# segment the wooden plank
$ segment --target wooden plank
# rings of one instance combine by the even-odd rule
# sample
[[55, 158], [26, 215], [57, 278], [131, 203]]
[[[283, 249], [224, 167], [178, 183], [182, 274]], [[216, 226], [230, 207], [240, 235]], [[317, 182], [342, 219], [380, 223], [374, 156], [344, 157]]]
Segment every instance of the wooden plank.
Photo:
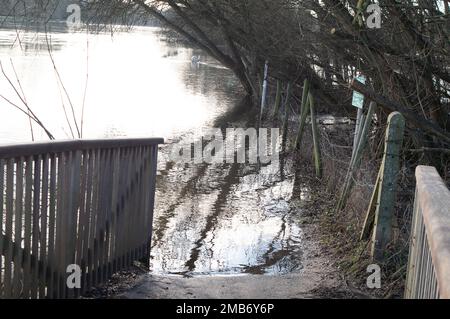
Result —
[[49, 155], [47, 154], [43, 156], [42, 171], [42, 194], [40, 226], [40, 260], [43, 266], [40, 270], [41, 272], [39, 275], [40, 280], [39, 283], [39, 298], [43, 299], [46, 295], [46, 289], [47, 285], [46, 278], [47, 256], [48, 258], [47, 249], [47, 241], [48, 207], [49, 167]]
[[306, 122], [307, 116], [310, 110], [309, 106], [308, 108], [309, 102], [309, 83], [308, 79], [305, 79], [303, 87], [303, 91], [301, 104], [300, 108], [299, 127], [295, 143], [295, 149], [299, 149], [301, 145], [302, 138]]
[[138, 238], [138, 258], [141, 262], [145, 256], [145, 218], [147, 211], [147, 193], [148, 189], [147, 186], [148, 182], [147, 180], [148, 176], [147, 175], [149, 164], [148, 162], [149, 158], [149, 150], [147, 146], [143, 150], [142, 159], [143, 163], [142, 164], [142, 174], [140, 190], [140, 212], [138, 225], [139, 229]]
[[[68, 167], [70, 176], [68, 183], [68, 195], [69, 193], [67, 215], [68, 213], [67, 234], [67, 247], [66, 249], [67, 253], [66, 268], [70, 265], [76, 264], [76, 245], [77, 239], [78, 205], [80, 187], [81, 151], [74, 151], [70, 153], [70, 159]], [[71, 299], [75, 298], [77, 288], [69, 288], [67, 285], [67, 297]]]
[[282, 139], [282, 151], [285, 152], [286, 150], [286, 146], [288, 137], [289, 123], [289, 117], [290, 103], [289, 103], [291, 96], [291, 92], [292, 84], [288, 83], [286, 91], [286, 95], [284, 103], [284, 113], [282, 131], [283, 136]]
[[143, 261], [146, 266], [150, 268], [150, 253], [148, 244], [150, 235], [149, 232], [150, 228], [149, 226], [151, 214], [150, 199], [150, 195], [152, 184], [152, 157], [153, 151], [152, 147], [147, 147], [146, 162], [145, 160], [146, 166], [144, 184], [144, 196], [145, 202], [144, 206], [143, 229], [142, 239], [143, 251]]
[[156, 181], [157, 169], [158, 155], [158, 151], [157, 146], [152, 148], [151, 173], [151, 182], [149, 195], [150, 197], [150, 214], [149, 219], [148, 242], [148, 251], [147, 253], [150, 257], [151, 250], [151, 246], [153, 231], [153, 225], [154, 205], [155, 199]]
[[[378, 196], [379, 191], [380, 187], [380, 176], [382, 169], [381, 167], [377, 176], [374, 188], [366, 215], [362, 230], [360, 237], [360, 240], [364, 240], [369, 238], [370, 237], [370, 233], [373, 227], [372, 227], [374, 222]], [[382, 163], [382, 168], [384, 165], [384, 163]]]
[[139, 178], [140, 159], [139, 161], [140, 153], [140, 147], [136, 147], [135, 152], [133, 172], [132, 179], [133, 177], [133, 183], [131, 191], [132, 192], [131, 211], [131, 221], [129, 230], [130, 234], [130, 243], [129, 247], [130, 251], [130, 257], [129, 266], [131, 267], [136, 257], [135, 254], [136, 242], [135, 244], [136, 238], [136, 233], [135, 233], [137, 214], [138, 204], [138, 192], [139, 182], [140, 176]]
[[386, 133], [384, 156], [384, 162], [383, 171], [380, 176], [380, 188], [378, 196], [378, 202], [375, 220], [371, 254], [375, 261], [383, 261], [384, 257], [385, 249], [391, 238], [392, 222], [394, 211], [397, 187], [397, 182], [400, 165], [400, 151], [403, 143], [405, 123], [404, 117], [399, 112], [395, 112], [389, 115]]
[[86, 293], [91, 287], [92, 261], [93, 242], [93, 238], [91, 235], [93, 227], [92, 224], [92, 220], [93, 216], [91, 215], [92, 209], [93, 178], [94, 170], [94, 152], [89, 150], [87, 154], [88, 158], [87, 166], [88, 165], [87, 175], [86, 194], [86, 219], [84, 232], [83, 247], [83, 261], [81, 265], [82, 271], [84, 277], [82, 283], [82, 294]]
[[80, 266], [81, 272], [82, 272], [81, 287], [80, 291], [76, 291], [76, 298], [83, 293], [86, 267], [84, 263], [83, 256], [83, 248], [85, 237], [84, 235], [86, 231], [88, 221], [86, 217], [87, 216], [86, 209], [86, 197], [87, 189], [86, 191], [88, 164], [88, 152], [84, 150], [81, 154], [81, 178], [80, 182], [79, 203], [79, 211], [77, 225], [78, 225], [76, 243], [76, 256], [75, 263]]
[[146, 165], [145, 161], [146, 157], [146, 149], [143, 147], [141, 147], [140, 168], [141, 166], [140, 173], [139, 179], [140, 177], [138, 192], [138, 200], [139, 198], [138, 206], [139, 206], [136, 225], [137, 226], [136, 241], [135, 243], [136, 247], [136, 260], [142, 260], [142, 230], [144, 210], [144, 203], [145, 205], [144, 196], [145, 196], [144, 192], [145, 182], [144, 183]]
[[102, 272], [101, 283], [105, 283], [108, 278], [108, 259], [109, 237], [109, 221], [111, 198], [111, 190], [112, 192], [111, 183], [111, 154], [112, 150], [105, 150], [104, 175], [104, 190], [102, 199], [103, 203], [102, 222], [101, 227], [103, 239], [102, 241], [103, 243], [101, 264]]
[[142, 210], [141, 223], [140, 221], [141, 226], [139, 240], [140, 249], [141, 249], [140, 255], [140, 259], [146, 266], [148, 263], [148, 259], [146, 253], [147, 250], [146, 245], [147, 240], [146, 235], [146, 230], [149, 202], [148, 195], [149, 187], [150, 155], [150, 150], [147, 146], [145, 149], [144, 160], [143, 180], [142, 185]]
[[64, 277], [65, 273], [63, 255], [64, 250], [63, 235], [64, 215], [65, 209], [64, 205], [65, 195], [64, 182], [65, 184], [65, 175], [66, 157], [64, 153], [58, 154], [57, 187], [57, 204], [56, 229], [55, 252], [55, 261], [57, 265], [55, 277], [56, 277], [55, 288], [55, 293], [54, 298], [58, 299], [63, 298], [63, 291], [65, 286]]
[[24, 210], [25, 214], [24, 225], [24, 265], [23, 267], [24, 271], [23, 298], [27, 299], [30, 297], [31, 281], [31, 250], [32, 228], [32, 203], [33, 181], [33, 161], [32, 157], [28, 157], [26, 161], [25, 174], [25, 199]]
[[111, 261], [111, 269], [109, 275], [110, 276], [117, 271], [117, 234], [117, 215], [119, 207], [118, 196], [119, 198], [119, 190], [120, 168], [120, 161], [122, 149], [116, 149], [113, 154], [112, 173], [112, 182], [111, 213], [112, 213], [111, 220], [111, 245], [110, 249]]
[[6, 248], [4, 271], [4, 297], [9, 298], [13, 297], [12, 292], [12, 264], [13, 244], [12, 240], [13, 236], [13, 222], [14, 184], [14, 164], [15, 164], [13, 159], [9, 159], [7, 162], [6, 177], [6, 206], [5, 231], [5, 235], [9, 240]]
[[130, 239], [131, 225], [131, 221], [132, 207], [133, 203], [131, 199], [132, 193], [133, 178], [133, 174], [135, 162], [135, 152], [136, 152], [135, 148], [131, 148], [129, 162], [130, 164], [128, 168], [127, 185], [128, 186], [126, 200], [126, 206], [124, 219], [125, 221], [125, 232], [124, 236], [125, 248], [125, 267], [129, 269], [131, 262], [131, 254], [130, 249], [131, 243]]
[[[4, 165], [5, 165], [4, 160], [0, 160], [0, 234], [3, 234], [4, 214], [4, 172], [5, 174]], [[4, 245], [3, 236], [0, 236], [0, 300], [3, 296], [3, 267], [3, 253], [2, 255]]]
[[62, 260], [61, 269], [63, 277], [62, 294], [61, 298], [65, 299], [67, 298], [71, 298], [70, 292], [67, 283], [68, 274], [67, 273], [67, 268], [71, 263], [72, 249], [71, 244], [72, 246], [71, 238], [72, 232], [71, 230], [73, 226], [72, 219], [72, 203], [73, 195], [72, 191], [73, 171], [73, 158], [74, 156], [72, 151], [65, 153], [66, 158], [65, 167], [64, 166], [65, 174], [65, 180], [63, 185], [64, 191], [64, 209], [63, 213], [62, 236], [62, 243], [64, 246], [62, 253]]
[[[32, 256], [37, 259], [39, 255], [39, 244], [40, 238], [39, 234], [40, 230], [39, 228], [40, 220], [40, 209], [41, 187], [41, 156], [37, 156], [34, 160], [33, 188], [33, 192], [32, 225]], [[38, 288], [39, 278], [38, 267], [32, 265], [31, 288], [31, 298], [35, 300], [38, 296]]]
[[314, 149], [314, 160], [316, 175], [317, 178], [321, 179], [322, 177], [322, 165], [320, 145], [320, 133], [318, 129], [317, 123], [315, 115], [315, 104], [313, 95], [310, 92], [308, 97], [309, 101], [310, 110], [311, 118], [311, 126], [313, 139]]
[[104, 230], [105, 221], [106, 201], [108, 185], [107, 184], [107, 150], [101, 150], [100, 175], [100, 195], [98, 199], [99, 206], [98, 215], [97, 232], [97, 236], [99, 244], [98, 253], [98, 275], [96, 284], [98, 285], [102, 283], [104, 278], [104, 259], [105, 237], [105, 228]]
[[130, 244], [131, 252], [131, 261], [130, 266], [137, 258], [136, 254], [137, 242], [136, 238], [137, 232], [136, 233], [138, 215], [139, 211], [139, 191], [141, 175], [140, 174], [141, 162], [142, 164], [141, 155], [141, 151], [142, 153], [141, 147], [137, 147], [136, 150], [135, 165], [133, 175], [134, 180], [132, 193], [133, 197], [132, 201], [131, 230], [131, 246]]
[[97, 197], [98, 199], [99, 183], [99, 150], [92, 150], [93, 162], [93, 166], [92, 173], [93, 171], [92, 184], [91, 214], [90, 229], [90, 243], [89, 258], [88, 262], [90, 266], [89, 279], [89, 289], [95, 285], [96, 278], [97, 274], [97, 266], [96, 261], [98, 248], [97, 235], [96, 231], [97, 231], [98, 204]]
[[22, 230], [23, 208], [23, 197], [24, 159], [20, 158], [17, 162], [16, 169], [16, 179], [15, 183], [16, 185], [15, 206], [14, 227], [15, 225], [14, 238], [15, 247], [14, 254], [14, 267], [13, 290], [13, 298], [21, 298], [21, 292], [22, 288], [21, 282], [23, 281], [22, 276], [22, 259], [23, 257], [21, 249], [22, 237]]
[[125, 218], [126, 200], [126, 190], [128, 186], [128, 172], [130, 148], [123, 148], [121, 155], [121, 161], [120, 166], [121, 176], [119, 192], [119, 200], [118, 221], [118, 227], [119, 225], [118, 234], [119, 239], [118, 244], [119, 269], [121, 270], [125, 268], [125, 240], [124, 238], [126, 222]]
[[102, 161], [101, 156], [101, 150], [96, 150], [96, 156], [95, 160], [96, 162], [95, 166], [94, 191], [93, 205], [94, 228], [93, 237], [94, 241], [93, 258], [93, 263], [92, 284], [93, 286], [98, 284], [99, 270], [99, 227], [100, 222], [99, 217], [99, 212], [101, 208], [99, 204], [99, 200], [101, 197], [101, 186], [100, 188], [101, 180], [101, 172], [102, 168], [101, 165]]
[[276, 119], [277, 118], [281, 102], [282, 89], [282, 85], [280, 80], [277, 80], [277, 87], [275, 101], [272, 117], [272, 118]]
[[49, 280], [47, 286], [47, 298], [51, 298], [54, 296], [55, 288], [55, 277], [56, 273], [57, 265], [55, 261], [55, 237], [56, 215], [56, 192], [57, 170], [57, 159], [56, 155], [50, 155], [50, 173], [49, 210], [48, 233], [48, 257], [47, 262], [50, 267], [51, 271], [49, 274]]

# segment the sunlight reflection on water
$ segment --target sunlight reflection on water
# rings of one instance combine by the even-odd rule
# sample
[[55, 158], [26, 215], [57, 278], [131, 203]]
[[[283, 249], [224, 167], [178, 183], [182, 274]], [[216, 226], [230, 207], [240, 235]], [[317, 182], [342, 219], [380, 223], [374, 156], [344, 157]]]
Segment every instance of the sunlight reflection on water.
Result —
[[[240, 95], [240, 90], [230, 71], [219, 66], [204, 55], [200, 65], [191, 64], [191, 56], [200, 52], [166, 41], [159, 28], [137, 28], [132, 33], [118, 32], [114, 34], [49, 33], [54, 60], [75, 110], [75, 118], [80, 124], [86, 78], [86, 70], [88, 65], [88, 85], [85, 105], [84, 138], [97, 138], [121, 136], [136, 137], [156, 136], [170, 138], [184, 132], [210, 125], [213, 119], [234, 104]], [[10, 79], [16, 81], [10, 60], [12, 60], [24, 91], [27, 102], [42, 121], [58, 139], [72, 138], [62, 105], [64, 103], [72, 129], [76, 131], [68, 100], [57, 80], [47, 48], [45, 34], [33, 32], [21, 32], [18, 39], [15, 30], [0, 30], [0, 59]], [[0, 100], [0, 142], [31, 141], [29, 124], [26, 116], [13, 108], [5, 100]], [[21, 102], [5, 78], [0, 76], [0, 93], [19, 106]], [[41, 129], [34, 125], [36, 140], [48, 139]]]

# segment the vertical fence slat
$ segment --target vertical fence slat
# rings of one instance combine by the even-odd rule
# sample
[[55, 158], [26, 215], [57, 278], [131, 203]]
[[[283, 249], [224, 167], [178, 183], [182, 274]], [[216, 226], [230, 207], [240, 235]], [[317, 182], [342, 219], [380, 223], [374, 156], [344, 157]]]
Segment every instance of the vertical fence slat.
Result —
[[95, 163], [96, 161], [95, 170], [94, 193], [94, 209], [93, 216], [95, 217], [94, 224], [94, 229], [93, 238], [94, 242], [93, 257], [93, 264], [92, 285], [98, 285], [99, 267], [99, 222], [100, 224], [99, 217], [99, 212], [101, 208], [99, 204], [99, 200], [98, 200], [101, 196], [100, 192], [101, 190], [100, 186], [101, 182], [101, 169], [102, 171], [101, 162], [101, 151], [97, 149], [96, 154]]
[[99, 216], [98, 232], [99, 244], [98, 264], [99, 272], [97, 283], [100, 284], [104, 279], [104, 260], [105, 238], [105, 218], [107, 207], [106, 208], [107, 186], [107, 166], [108, 150], [101, 150], [101, 164], [100, 191], [100, 195], [99, 199], [100, 207], [98, 212]]
[[64, 206], [65, 188], [64, 190], [65, 176], [65, 157], [66, 157], [64, 153], [60, 153], [58, 156], [57, 185], [57, 198], [56, 221], [56, 229], [55, 252], [55, 261], [57, 265], [56, 270], [55, 294], [55, 298], [63, 298], [64, 295], [63, 292], [65, 286], [64, 277], [65, 272], [63, 269], [63, 250], [65, 245], [63, 236], [64, 214], [65, 209]]
[[112, 180], [112, 166], [112, 150], [108, 149], [106, 152], [105, 163], [105, 188], [103, 200], [104, 200], [104, 207], [103, 222], [102, 226], [104, 238], [103, 242], [104, 246], [103, 248], [102, 265], [102, 271], [103, 273], [102, 282], [106, 282], [109, 277], [109, 256], [110, 230], [110, 214], [111, 202], [112, 190], [111, 186]]
[[89, 235], [92, 233], [92, 222], [93, 216], [91, 215], [92, 203], [92, 191], [93, 181], [94, 159], [94, 152], [90, 150], [87, 153], [88, 159], [87, 163], [88, 167], [87, 173], [86, 196], [86, 203], [85, 230], [83, 244], [83, 254], [82, 273], [84, 277], [83, 282], [83, 293], [89, 290], [91, 281], [90, 276], [92, 273], [92, 242], [93, 238]]
[[80, 154], [81, 176], [80, 182], [79, 203], [79, 211], [77, 225], [78, 225], [76, 239], [76, 255], [75, 264], [80, 266], [82, 276], [81, 281], [81, 290], [76, 292], [77, 297], [83, 292], [84, 286], [85, 272], [86, 270], [83, 258], [83, 248], [85, 237], [84, 239], [84, 234], [86, 231], [87, 226], [86, 199], [87, 201], [86, 192], [87, 175], [88, 165], [88, 160], [87, 151], [85, 151]]
[[[68, 214], [69, 218], [68, 228], [68, 235], [69, 247], [68, 258], [66, 267], [70, 265], [74, 265], [79, 266], [79, 263], [76, 262], [77, 248], [77, 235], [79, 206], [80, 192], [80, 185], [81, 165], [82, 155], [81, 151], [75, 151], [71, 152], [70, 171], [70, 179], [68, 184], [70, 197]], [[77, 288], [68, 287], [68, 294], [69, 298], [73, 298], [77, 296], [79, 292]]]
[[3, 160], [0, 160], [0, 298], [4, 297], [3, 296], [3, 269], [3, 253], [4, 243], [3, 235], [4, 213], [4, 165], [5, 165]]
[[49, 266], [49, 280], [47, 286], [47, 297], [52, 298], [55, 290], [54, 287], [55, 282], [55, 278], [57, 266], [55, 262], [55, 236], [56, 214], [56, 202], [57, 162], [57, 157], [53, 154], [50, 158], [50, 183], [49, 210], [48, 233], [48, 255], [47, 262]]
[[23, 158], [19, 158], [17, 162], [16, 169], [16, 176], [15, 187], [16, 191], [15, 202], [15, 211], [14, 222], [15, 226], [14, 237], [14, 268], [13, 291], [13, 298], [20, 298], [21, 292], [22, 272], [22, 249], [21, 245], [22, 241], [22, 226], [23, 198]]
[[117, 217], [119, 206], [118, 193], [119, 189], [120, 167], [120, 158], [122, 149], [116, 149], [113, 155], [112, 172], [112, 181], [111, 214], [111, 237], [110, 250], [111, 268], [109, 273], [109, 277], [110, 276], [117, 271]]
[[4, 256], [5, 260], [4, 273], [4, 294], [5, 298], [12, 298], [12, 259], [13, 247], [12, 243], [13, 235], [13, 204], [14, 200], [13, 196], [14, 192], [14, 159], [9, 159], [7, 163], [6, 180], [6, 210], [5, 227], [6, 251]]
[[24, 227], [24, 264], [23, 269], [24, 273], [23, 292], [23, 298], [27, 299], [30, 297], [31, 281], [31, 249], [32, 227], [32, 214], [31, 210], [32, 206], [33, 179], [33, 160], [31, 156], [26, 159], [25, 176], [25, 201], [24, 208], [25, 212]]
[[41, 156], [37, 156], [34, 160], [33, 188], [32, 228], [32, 269], [31, 292], [31, 298], [36, 299], [38, 296], [39, 268], [38, 260], [39, 262], [39, 243], [40, 239], [39, 232], [40, 232], [39, 225], [40, 214], [41, 182]]
[[40, 261], [41, 265], [40, 269], [39, 296], [40, 298], [44, 298], [46, 293], [47, 261], [47, 239], [48, 207], [48, 203], [49, 169], [49, 155], [47, 154], [43, 156], [42, 171], [42, 195], [40, 229]]

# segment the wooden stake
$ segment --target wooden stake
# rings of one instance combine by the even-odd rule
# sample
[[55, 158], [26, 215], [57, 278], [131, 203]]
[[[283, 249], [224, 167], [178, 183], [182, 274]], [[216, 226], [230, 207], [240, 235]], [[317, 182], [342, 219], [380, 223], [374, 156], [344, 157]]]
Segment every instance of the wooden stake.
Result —
[[307, 116], [310, 109], [308, 105], [309, 82], [307, 78], [304, 82], [302, 98], [301, 107], [300, 124], [295, 144], [295, 149], [299, 149], [299, 148], [301, 144], [302, 137]]
[[308, 92], [308, 98], [310, 107], [311, 119], [311, 124], [312, 132], [314, 147], [314, 160], [316, 173], [316, 177], [320, 179], [322, 177], [321, 156], [320, 146], [319, 139], [319, 133], [316, 120], [314, 106], [315, 108], [314, 102], [314, 98], [312, 94]]
[[370, 234], [370, 232], [372, 228], [375, 217], [375, 213], [377, 205], [378, 195], [380, 187], [380, 178], [381, 170], [380, 168], [376, 181], [375, 186], [369, 205], [363, 227], [360, 237], [360, 240], [364, 240], [368, 238]]
[[397, 187], [397, 182], [400, 165], [400, 161], [399, 157], [401, 148], [403, 143], [405, 123], [405, 119], [402, 114], [398, 112], [390, 113], [386, 135], [384, 156], [381, 174], [380, 187], [376, 212], [371, 254], [375, 261], [382, 261], [384, 258], [384, 253], [387, 245], [391, 239], [392, 225], [395, 203]]
[[285, 100], [284, 103], [284, 110], [283, 129], [282, 149], [283, 153], [286, 149], [287, 138], [288, 134], [289, 114], [289, 103], [291, 91], [291, 83], [288, 83], [287, 87]]
[[281, 92], [282, 90], [281, 85], [281, 81], [279, 80], [277, 80], [277, 90], [276, 95], [274, 108], [273, 112], [272, 117], [273, 118], [275, 119], [278, 115], [279, 109], [281, 102]]

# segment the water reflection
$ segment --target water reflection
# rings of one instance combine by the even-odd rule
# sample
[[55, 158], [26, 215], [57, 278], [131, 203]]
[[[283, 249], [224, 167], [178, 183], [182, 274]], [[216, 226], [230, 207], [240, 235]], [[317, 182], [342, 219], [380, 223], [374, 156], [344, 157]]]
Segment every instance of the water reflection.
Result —
[[[213, 119], [235, 104], [242, 93], [231, 72], [204, 56], [198, 67], [192, 67], [191, 58], [197, 51], [167, 40], [158, 28], [137, 28], [131, 33], [123, 32], [95, 34], [54, 32], [48, 35], [54, 60], [74, 107], [75, 118], [80, 122], [86, 79], [88, 75], [84, 125], [84, 138], [98, 138], [116, 136], [114, 132], [130, 137], [159, 136], [169, 139], [194, 129], [211, 126]], [[59, 139], [72, 138], [64, 113], [63, 105], [69, 110], [69, 101], [61, 92], [61, 85], [58, 81], [49, 56], [45, 33], [27, 32], [5, 29], [0, 31], [0, 59], [8, 75], [15, 79], [10, 59], [12, 60], [29, 104], [53, 134]], [[27, 117], [0, 99], [0, 142], [29, 141], [31, 137]], [[19, 106], [21, 102], [6, 80], [0, 76], [0, 93]], [[37, 139], [46, 140], [46, 135], [36, 125], [34, 129]], [[73, 117], [69, 116], [70, 124], [74, 126]]]
[[273, 274], [290, 272], [301, 268], [302, 243], [302, 231], [297, 225], [288, 204], [294, 185], [292, 172], [292, 163], [286, 163], [288, 172], [286, 178], [282, 180], [278, 166], [269, 166], [261, 168], [239, 165], [217, 165], [183, 166], [172, 164], [161, 169], [157, 185], [157, 198], [154, 227], [155, 231], [152, 248], [152, 273], [181, 275], [185, 276], [229, 274]]

